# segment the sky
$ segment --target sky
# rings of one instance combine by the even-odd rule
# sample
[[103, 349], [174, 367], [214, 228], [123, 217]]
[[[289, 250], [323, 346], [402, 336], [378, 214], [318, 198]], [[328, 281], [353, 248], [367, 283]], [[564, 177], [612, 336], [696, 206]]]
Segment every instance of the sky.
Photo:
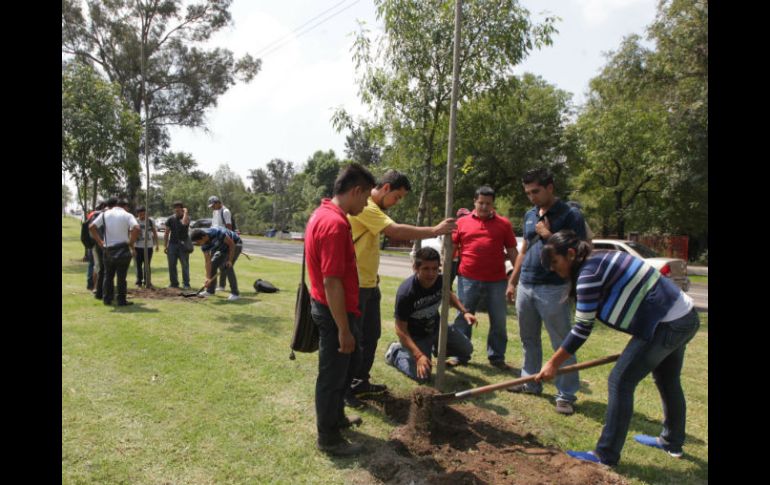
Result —
[[[234, 0], [231, 9], [233, 24], [218, 32], [211, 40], [211, 45], [230, 49], [238, 57], [248, 53], [262, 60], [262, 69], [249, 84], [238, 83], [222, 96], [206, 116], [208, 130], [171, 127], [171, 150], [191, 153], [202, 170], [211, 174], [223, 163], [248, 182], [249, 169], [264, 168], [270, 160], [279, 158], [299, 166], [305, 163], [315, 151], [332, 149], [340, 159], [344, 157], [345, 132], [337, 133], [331, 123], [332, 112], [341, 107], [356, 116], [368, 117], [368, 109], [360, 103], [351, 48], [360, 21], [374, 34], [383, 31], [376, 18], [373, 0]], [[519, 0], [537, 22], [547, 13], [560, 17], [552, 46], [533, 51], [514, 71], [517, 75], [530, 72], [573, 94], [573, 102], [578, 105], [584, 101], [589, 80], [598, 74], [606, 61], [605, 54], [618, 48], [623, 37], [635, 33], [644, 36], [645, 28], [654, 20], [657, 0]]]

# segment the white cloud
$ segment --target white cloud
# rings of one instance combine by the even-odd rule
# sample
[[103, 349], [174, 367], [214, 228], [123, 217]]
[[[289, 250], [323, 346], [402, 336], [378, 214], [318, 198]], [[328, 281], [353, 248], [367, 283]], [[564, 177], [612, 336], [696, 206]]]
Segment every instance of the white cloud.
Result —
[[618, 12], [640, 4], [649, 3], [649, 0], [576, 0], [581, 10], [582, 14], [589, 26], [596, 27], [602, 24]]

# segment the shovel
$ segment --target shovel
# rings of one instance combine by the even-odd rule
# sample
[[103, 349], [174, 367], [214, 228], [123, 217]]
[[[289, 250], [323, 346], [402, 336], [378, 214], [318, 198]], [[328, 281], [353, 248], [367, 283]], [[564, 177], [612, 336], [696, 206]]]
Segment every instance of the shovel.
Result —
[[[218, 251], [212, 258], [211, 262], [214, 272], [212, 278], [216, 278], [220, 266], [226, 254]], [[179, 295], [186, 298], [199, 296], [202, 291], [207, 287], [205, 285], [195, 292], [184, 292]]]
[[[431, 401], [460, 399], [477, 395], [509, 387], [534, 381], [537, 374], [500, 383], [492, 384], [459, 392], [438, 394], [430, 397]], [[619, 358], [620, 354], [613, 355], [562, 367], [558, 369], [556, 374], [559, 375], [601, 365], [613, 362]]]

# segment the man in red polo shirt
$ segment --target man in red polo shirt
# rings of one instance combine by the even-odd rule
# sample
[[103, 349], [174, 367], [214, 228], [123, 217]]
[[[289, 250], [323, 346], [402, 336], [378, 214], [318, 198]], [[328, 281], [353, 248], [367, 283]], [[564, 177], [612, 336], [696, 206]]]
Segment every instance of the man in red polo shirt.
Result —
[[357, 341], [361, 339], [358, 328], [350, 323], [360, 315], [358, 307], [359, 286], [355, 252], [351, 235], [351, 226], [346, 216], [359, 214], [366, 205], [371, 190], [375, 185], [375, 179], [367, 169], [355, 162], [341, 170], [334, 184], [332, 199], [324, 199], [311, 216], [305, 230], [305, 254], [310, 284], [312, 318], [319, 329], [319, 372], [316, 384], [315, 402], [318, 434], [318, 446], [321, 451], [338, 456], [348, 456], [360, 453], [363, 449], [362, 445], [351, 443], [343, 438], [340, 431], [355, 424], [360, 425], [360, 417], [346, 417], [344, 413], [344, 393], [351, 386], [356, 360], [361, 358]]
[[[470, 215], [457, 220], [457, 229], [453, 234], [453, 243], [459, 247], [460, 262], [458, 270], [458, 297], [468, 312], [475, 313], [482, 291], [486, 293], [490, 328], [487, 341], [487, 354], [491, 365], [502, 370], [511, 370], [505, 362], [507, 343], [506, 316], [507, 317], [505, 257], [513, 264], [517, 258], [516, 239], [510, 221], [506, 218], [495, 213], [494, 208], [495, 191], [486, 185], [476, 189], [474, 200], [474, 210]], [[459, 313], [453, 325], [471, 340], [472, 328]], [[446, 361], [449, 366], [468, 363], [457, 357], [453, 356]]]

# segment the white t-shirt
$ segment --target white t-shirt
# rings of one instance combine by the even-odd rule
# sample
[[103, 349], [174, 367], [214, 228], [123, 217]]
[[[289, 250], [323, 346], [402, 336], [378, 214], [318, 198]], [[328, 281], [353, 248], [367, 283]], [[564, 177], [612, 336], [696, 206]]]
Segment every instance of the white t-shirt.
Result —
[[[149, 218], [145, 218], [144, 222], [137, 219], [137, 221], [140, 227], [140, 233], [136, 242], [135, 245], [136, 248], [145, 248], [145, 241], [144, 237], [146, 234], [147, 246], [149, 248], [154, 248], [153, 231], [153, 227], [154, 221]], [[148, 225], [148, 221], [150, 222]]]
[[226, 228], [226, 224], [232, 224], [232, 219], [230, 210], [223, 205], [222, 208], [218, 210], [213, 211], [212, 222], [212, 227], [221, 227]]
[[683, 317], [689, 313], [693, 309], [694, 305], [692, 298], [683, 291], [681, 291], [679, 297], [669, 311], [661, 320], [661, 322], [669, 322]]
[[109, 247], [121, 243], [125, 243], [129, 241], [129, 234], [130, 230], [139, 225], [135, 217], [131, 214], [127, 212], [120, 207], [115, 207], [102, 213], [95, 219], [93, 223], [96, 227], [100, 227], [106, 224], [105, 235], [105, 246]]

